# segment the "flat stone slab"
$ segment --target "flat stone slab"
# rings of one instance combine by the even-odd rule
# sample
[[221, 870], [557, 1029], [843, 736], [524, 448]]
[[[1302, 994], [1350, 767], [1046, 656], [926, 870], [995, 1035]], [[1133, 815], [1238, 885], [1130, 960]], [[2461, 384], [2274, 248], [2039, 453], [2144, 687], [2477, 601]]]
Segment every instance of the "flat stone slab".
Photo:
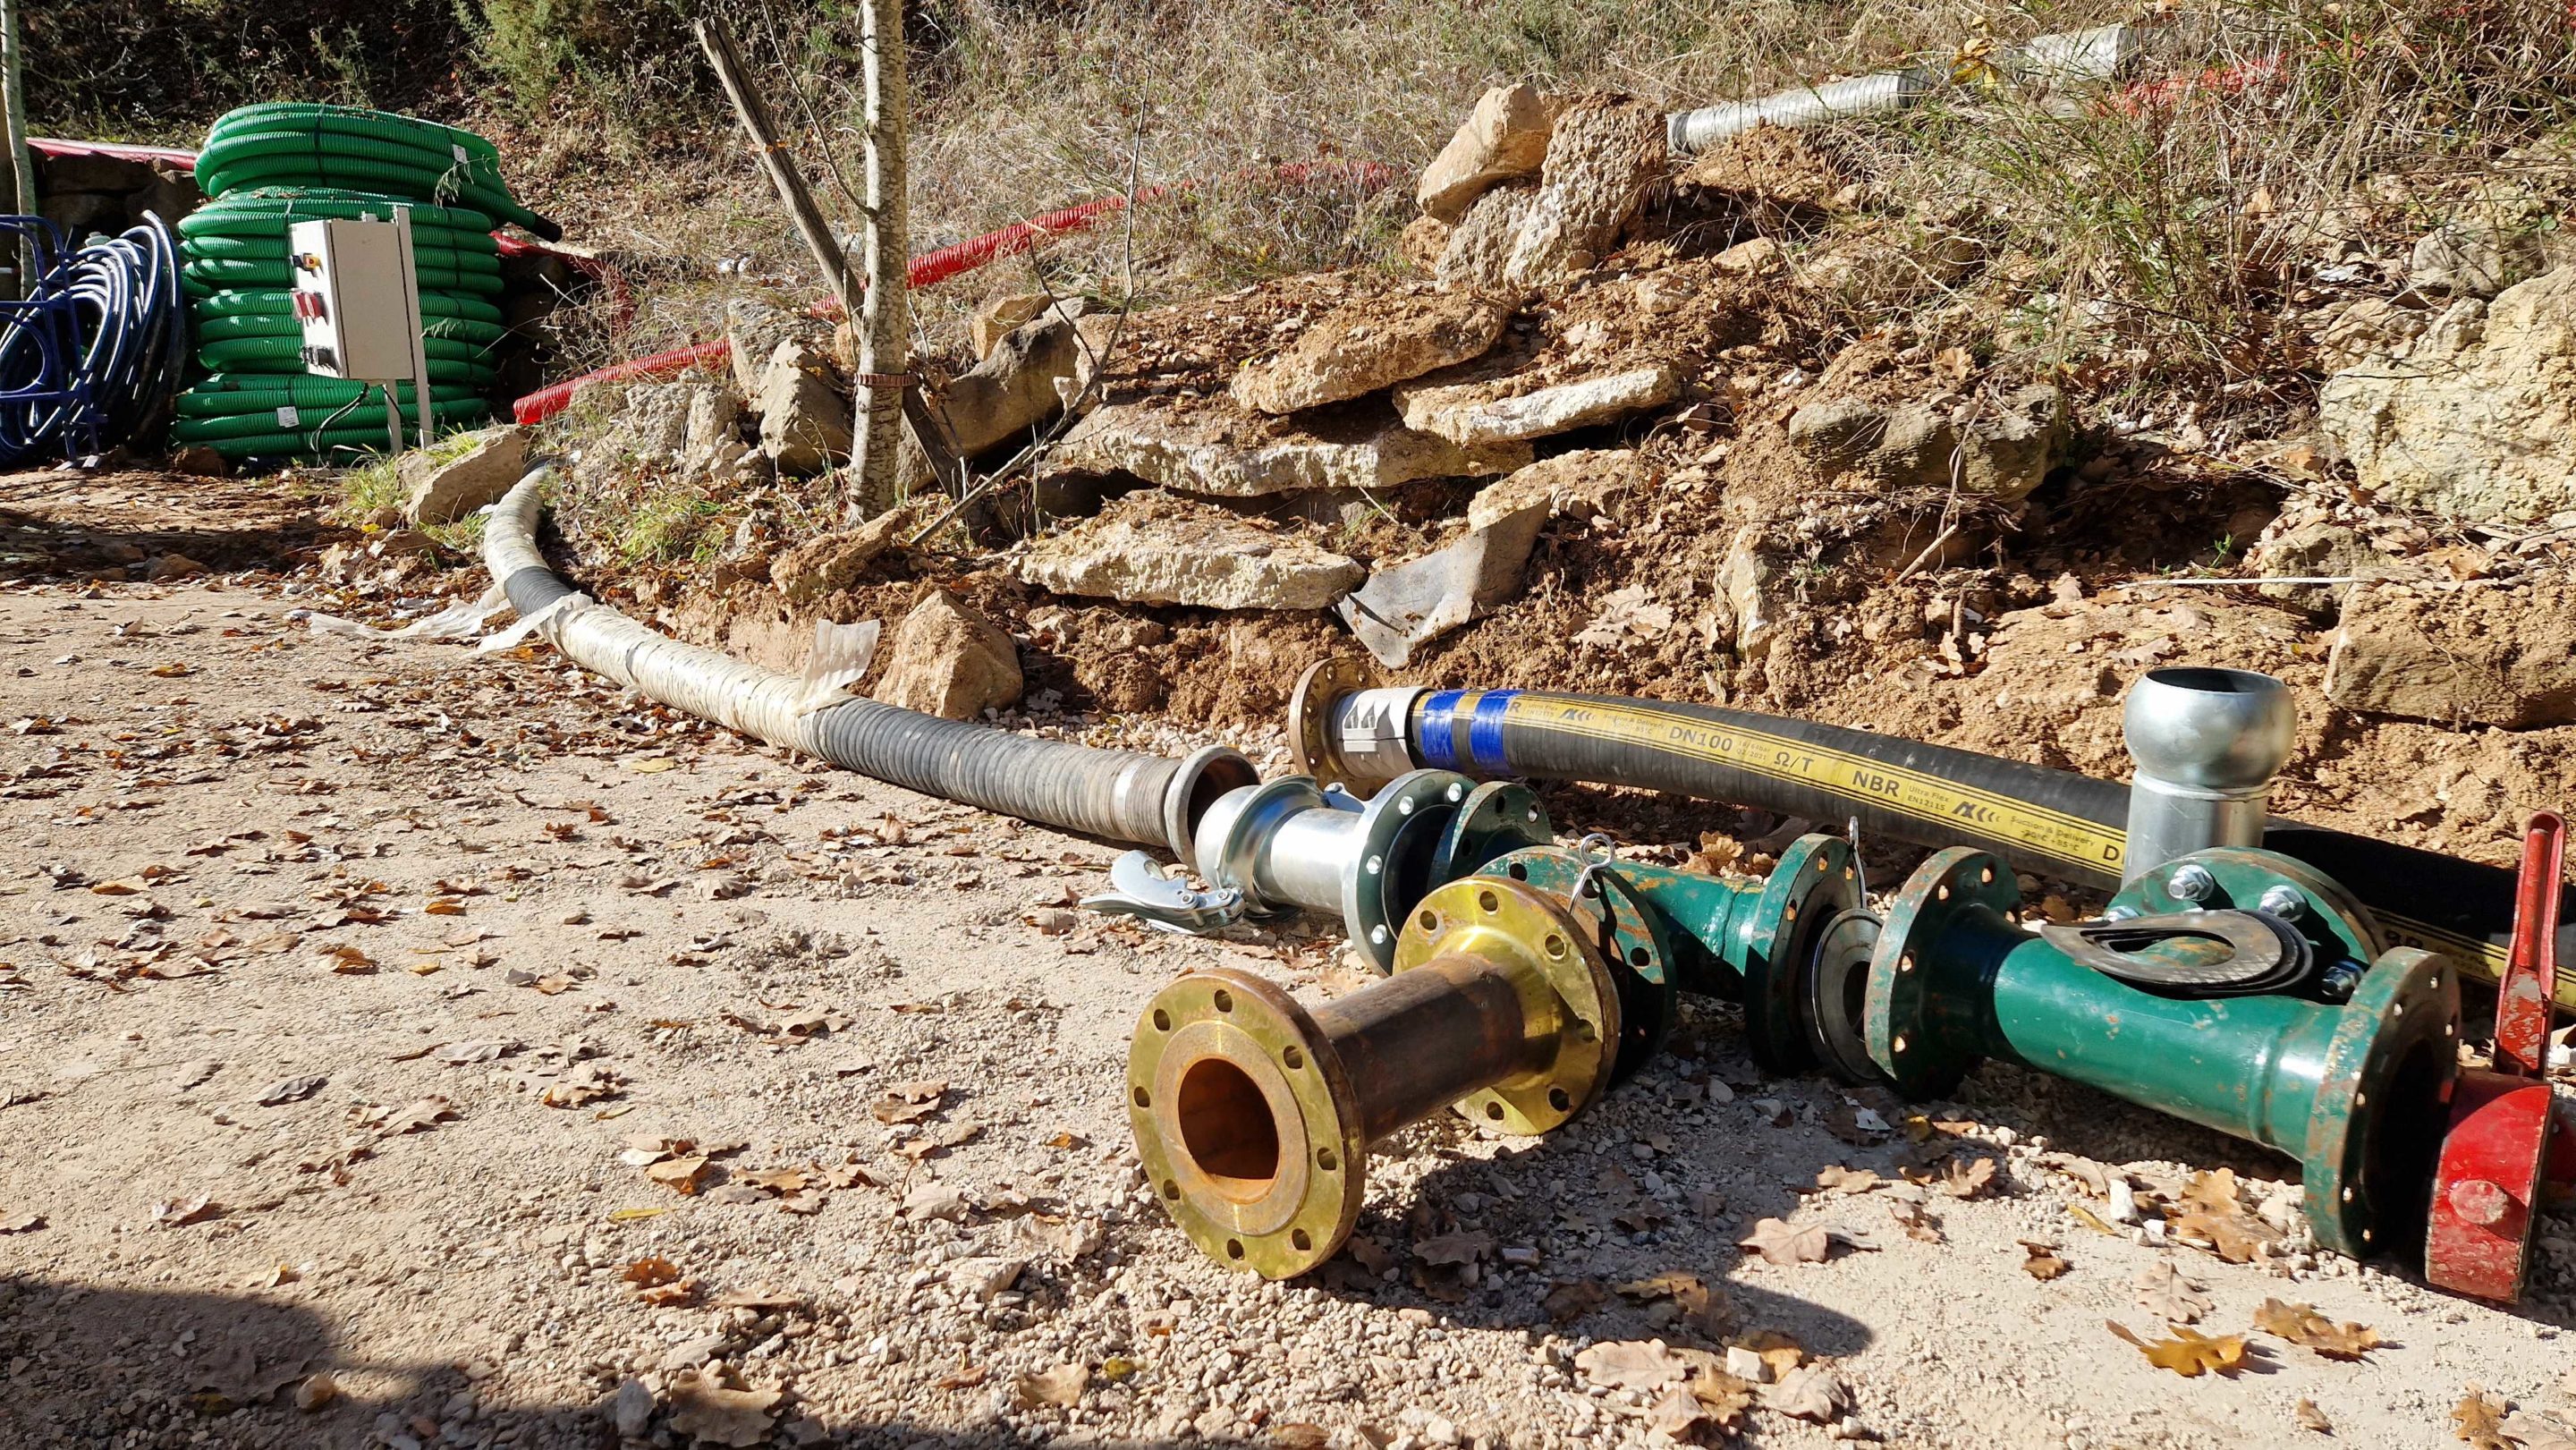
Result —
[[1048, 472], [1127, 473], [1159, 487], [1218, 497], [1252, 497], [1319, 489], [1384, 489], [1428, 478], [1492, 476], [1510, 471], [1531, 461], [1526, 443], [1507, 443], [1469, 449], [1435, 435], [1407, 429], [1386, 404], [1375, 400], [1302, 415], [1293, 421], [1250, 412], [1226, 398], [1157, 396], [1100, 407], [1071, 429], [1049, 458]]
[[1165, 494], [1140, 494], [1121, 501], [1106, 513], [1034, 545], [1021, 563], [1021, 579], [1058, 594], [1115, 599], [1131, 603], [1237, 610], [1313, 610], [1327, 608], [1361, 583], [1367, 571], [1358, 563], [1286, 532]]

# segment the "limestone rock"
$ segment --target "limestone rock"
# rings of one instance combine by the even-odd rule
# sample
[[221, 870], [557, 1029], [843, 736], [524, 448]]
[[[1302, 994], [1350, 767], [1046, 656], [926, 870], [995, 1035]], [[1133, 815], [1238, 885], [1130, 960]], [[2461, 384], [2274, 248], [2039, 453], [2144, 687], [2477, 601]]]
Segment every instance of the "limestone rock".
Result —
[[1653, 465], [1634, 451], [1618, 449], [1572, 451], [1530, 464], [1478, 492], [1470, 501], [1466, 517], [1471, 528], [1483, 528], [1543, 502], [1554, 516], [1583, 517], [1598, 513], [1609, 499], [1624, 492], [1650, 490], [1657, 480]]
[[2059, 388], [2035, 383], [1992, 398], [1977, 398], [1947, 408], [1920, 401], [1882, 403], [1853, 398], [1825, 399], [1800, 407], [1787, 422], [1788, 439], [1828, 483], [1872, 484], [1889, 489], [1950, 487], [1954, 476], [1961, 490], [2011, 504], [2036, 490], [2064, 447], [2068, 426], [2067, 403]]
[[1408, 290], [1353, 299], [1306, 326], [1279, 354], [1246, 365], [1235, 376], [1231, 388], [1236, 401], [1255, 411], [1280, 415], [1354, 399], [1436, 370], [1480, 357], [1495, 345], [1514, 308], [1493, 295]]
[[1427, 275], [1437, 275], [1440, 263], [1454, 229], [1451, 224], [1430, 216], [1418, 216], [1406, 225], [1398, 239], [1398, 253], [1410, 266]]
[[1426, 478], [1482, 476], [1503, 473], [1530, 461], [1525, 443], [1469, 451], [1437, 436], [1406, 429], [1383, 402], [1352, 404], [1303, 416], [1294, 423], [1242, 410], [1223, 399], [1181, 401], [1158, 397], [1100, 407], [1068, 431], [1048, 460], [1051, 472], [1128, 473], [1157, 486], [1213, 496], [1248, 497], [1322, 489], [1383, 489]]
[[835, 458], [847, 458], [853, 441], [850, 403], [842, 393], [822, 352], [802, 340], [792, 339], [780, 342], [769, 358], [754, 396], [761, 419], [761, 448], [783, 474], [808, 474], [821, 470]]
[[729, 358], [737, 389], [745, 397], [758, 398], [769, 362], [783, 342], [800, 341], [820, 353], [828, 347], [832, 329], [820, 319], [755, 298], [735, 298], [726, 304], [726, 335], [730, 345]]
[[1593, 266], [1614, 248], [1621, 232], [1668, 169], [1667, 124], [1663, 114], [1630, 97], [1596, 93], [1571, 102], [1559, 116], [1547, 147], [1540, 188], [1519, 228], [1503, 270], [1504, 280], [1516, 286], [1535, 286]]
[[1106, 513], [1034, 545], [1020, 566], [1023, 580], [1059, 594], [1108, 598], [1129, 602], [1225, 609], [1310, 610], [1328, 607], [1360, 583], [1366, 571], [1354, 560], [1326, 551], [1292, 534], [1273, 533], [1248, 520], [1161, 494], [1139, 494], [1122, 501]]
[[1074, 318], [1050, 313], [1013, 331], [991, 348], [981, 364], [953, 381], [940, 393], [935, 409], [961, 456], [972, 458], [1010, 441], [1026, 442], [1031, 430], [1060, 411], [1059, 380], [1074, 377], [1082, 355]]
[[2410, 345], [2433, 320], [2433, 313], [2398, 306], [2379, 298], [2366, 298], [2320, 310], [2310, 323], [2320, 365], [2330, 373], [2353, 369], [2374, 356], [2394, 353]]
[[1787, 573], [1782, 557], [1764, 547], [1763, 529], [1750, 525], [1737, 532], [1717, 571], [1714, 583], [1730, 617], [1735, 652], [1747, 662], [1764, 656], [1774, 644], [1786, 604], [1783, 581]]
[[2410, 337], [2392, 337], [2385, 348], [2329, 379], [2319, 395], [2321, 431], [2352, 461], [2361, 485], [2385, 503], [2480, 523], [2530, 523], [2576, 507], [2576, 267], [2565, 267], [2503, 291], [2491, 304], [2461, 298]]
[[2492, 229], [2473, 226], [2445, 226], [2424, 234], [2413, 248], [2407, 273], [2409, 284], [2418, 290], [2481, 298], [2493, 297], [2506, 286], [2513, 267], [2504, 238]]
[[687, 478], [712, 477], [723, 482], [739, 476], [747, 457], [758, 457], [739, 442], [739, 407], [730, 388], [718, 383], [683, 379], [662, 383], [628, 384], [623, 407], [600, 437], [584, 449], [579, 467], [586, 475], [626, 465]]
[[2481, 724], [2517, 729], [2576, 723], [2576, 583], [2556, 579], [2529, 589], [2420, 590], [2385, 584], [2355, 586], [2330, 649], [2324, 688], [2330, 702], [2348, 709], [2459, 724]]
[[1020, 699], [1023, 679], [1013, 639], [946, 589], [934, 588], [915, 605], [899, 626], [886, 671], [874, 695], [878, 701], [948, 719], [965, 720]]
[[826, 534], [783, 552], [770, 563], [770, 579], [790, 601], [802, 603], [848, 588], [869, 565], [917, 522], [910, 508], [897, 508], [870, 519], [855, 529]]
[[1672, 367], [1659, 364], [1534, 388], [1513, 377], [1489, 382], [1423, 385], [1397, 391], [1396, 401], [1407, 426], [1471, 448], [1549, 436], [1626, 417], [1670, 402], [1678, 394], [1680, 378]]
[[1506, 287], [1506, 269], [1522, 224], [1536, 202], [1537, 189], [1526, 185], [1510, 185], [1485, 193], [1449, 232], [1434, 271], [1440, 286], [1453, 290], [1497, 291]]
[[527, 434], [519, 427], [502, 425], [442, 441], [434, 449], [403, 454], [397, 465], [397, 478], [405, 493], [404, 513], [412, 522], [423, 525], [447, 524], [493, 502], [517, 483], [524, 470]]
[[1788, 270], [1786, 249], [1777, 240], [1767, 237], [1755, 237], [1734, 245], [1717, 254], [1713, 260], [1722, 270], [1742, 276], [1757, 277], [1777, 275]]
[[[2255, 572], [2267, 578], [2370, 577], [2393, 572], [2386, 562], [2355, 529], [2319, 519], [2261, 539], [2247, 561]], [[2264, 584], [2256, 593], [2322, 618], [2331, 618], [2355, 585]]]
[[969, 322], [970, 341], [978, 359], [988, 358], [1002, 339], [1047, 311], [1055, 300], [1044, 293], [1006, 293], [989, 297], [977, 307]]
[[1475, 200], [1500, 183], [1537, 174], [1546, 156], [1557, 107], [1534, 87], [1523, 84], [1489, 89], [1440, 154], [1424, 171], [1417, 186], [1417, 200], [1425, 215], [1455, 224]]

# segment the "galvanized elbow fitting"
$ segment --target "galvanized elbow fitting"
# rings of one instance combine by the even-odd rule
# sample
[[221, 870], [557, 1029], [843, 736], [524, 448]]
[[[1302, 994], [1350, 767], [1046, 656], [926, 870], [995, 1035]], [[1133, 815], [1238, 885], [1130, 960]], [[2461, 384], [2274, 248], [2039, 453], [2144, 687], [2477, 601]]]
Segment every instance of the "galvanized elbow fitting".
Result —
[[2259, 672], [2213, 668], [2171, 668], [2153, 671], [2129, 691], [2124, 712], [2124, 740], [2136, 767], [2130, 790], [2123, 883], [2193, 852], [2215, 846], [2260, 846], [2268, 816], [2268, 786], [2295, 746], [2298, 707], [2287, 684]]

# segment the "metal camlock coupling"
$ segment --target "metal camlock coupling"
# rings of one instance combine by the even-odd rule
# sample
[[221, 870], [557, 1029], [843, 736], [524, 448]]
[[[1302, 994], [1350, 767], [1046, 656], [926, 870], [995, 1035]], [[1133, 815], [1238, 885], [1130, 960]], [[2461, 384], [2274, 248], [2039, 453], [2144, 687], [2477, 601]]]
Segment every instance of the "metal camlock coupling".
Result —
[[[1995, 1058], [2087, 1084], [2119, 1098], [2277, 1149], [2301, 1160], [2305, 1216], [2320, 1245], [2354, 1257], [2399, 1249], [2424, 1234], [2426, 1202], [2455, 1076], [2461, 1013], [2456, 973], [2445, 957], [2412, 948], [2384, 948], [2370, 915], [2331, 880], [2294, 859], [2251, 847], [2206, 849], [2133, 882], [2115, 897], [2108, 930], [2039, 933], [2024, 924], [2011, 872], [1992, 855], [1959, 847], [1929, 857], [1891, 903], [1868, 969], [1862, 1028], [1871, 1056], [1899, 1091], [1916, 1098], [1945, 1097], [1981, 1059]], [[2284, 956], [2300, 958], [2295, 981], [2279, 977]], [[2333, 982], [2352, 984], [2339, 1002]]]
[[1228, 791], [1207, 807], [1197, 823], [1191, 856], [1208, 887], [1203, 893], [1164, 876], [1143, 853], [1130, 853], [1113, 868], [1113, 891], [1082, 900], [1085, 908], [1134, 916], [1170, 930], [1210, 932], [1246, 915], [1273, 915], [1303, 908], [1339, 916], [1355, 950], [1379, 972], [1389, 971], [1407, 909], [1437, 885], [1463, 876], [1508, 850], [1550, 842], [1553, 828], [1530, 788], [1513, 782], [1477, 783], [1452, 771], [1421, 770], [1405, 773], [1364, 802], [1306, 776], [1288, 776]]

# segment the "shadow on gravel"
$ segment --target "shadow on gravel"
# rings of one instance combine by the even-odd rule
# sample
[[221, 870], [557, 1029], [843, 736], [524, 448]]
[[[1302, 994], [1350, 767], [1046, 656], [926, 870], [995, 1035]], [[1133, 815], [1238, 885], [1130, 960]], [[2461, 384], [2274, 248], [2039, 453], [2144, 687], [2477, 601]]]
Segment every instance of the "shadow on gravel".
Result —
[[292, 569], [328, 541], [355, 536], [320, 519], [318, 501], [273, 478], [216, 479], [141, 470], [91, 473], [45, 470], [0, 475], [0, 580], [97, 578], [120, 582], [146, 579], [151, 561], [177, 555], [217, 572]]
[[[372, 1363], [347, 1352], [329, 1323], [311, 1308], [250, 1295], [95, 1290], [62, 1281], [0, 1275], [0, 1445], [10, 1450], [54, 1450], [58, 1447], [254, 1447], [258, 1450], [493, 1450], [615, 1450], [621, 1443], [606, 1406], [614, 1383], [593, 1403], [510, 1406], [508, 1367], [478, 1384], [452, 1362]], [[863, 1421], [811, 1415], [790, 1396], [776, 1411], [770, 1436], [731, 1443], [950, 1450], [1022, 1444], [1012, 1427], [933, 1429], [901, 1421]], [[346, 1391], [312, 1412], [295, 1407], [296, 1388], [315, 1372], [328, 1372]], [[722, 1444], [672, 1431], [657, 1413], [639, 1445]], [[1164, 1441], [1099, 1439], [1093, 1444], [1159, 1448]]]

